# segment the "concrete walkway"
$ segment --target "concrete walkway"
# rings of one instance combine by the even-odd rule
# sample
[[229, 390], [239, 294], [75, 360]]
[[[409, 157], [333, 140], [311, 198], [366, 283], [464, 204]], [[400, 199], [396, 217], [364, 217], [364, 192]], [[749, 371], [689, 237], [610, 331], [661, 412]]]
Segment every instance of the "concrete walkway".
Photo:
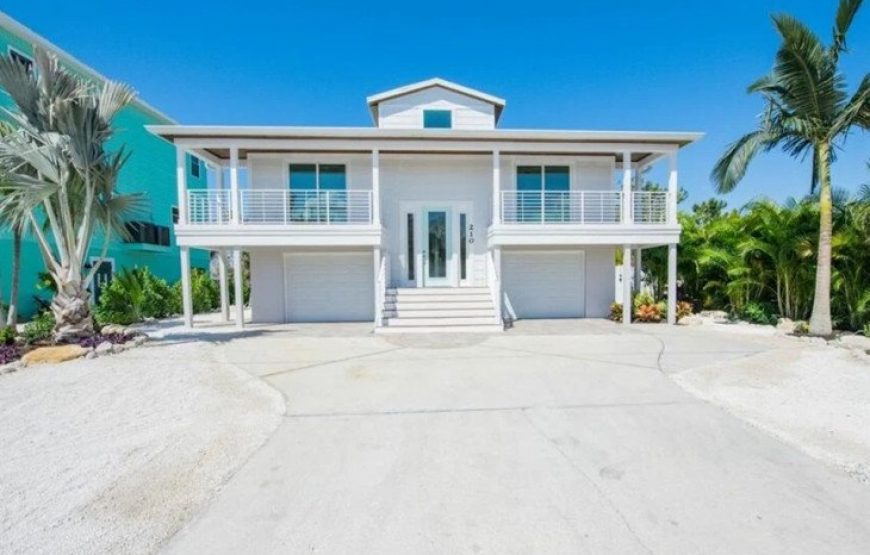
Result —
[[367, 325], [252, 328], [243, 339], [226, 338], [224, 357], [282, 391], [288, 412], [276, 433], [225, 486], [211, 505], [168, 543], [171, 553], [550, 553], [866, 553], [870, 547], [870, 488], [681, 390], [666, 373], [751, 356], [770, 349], [770, 339], [709, 334], [662, 326], [625, 328], [603, 321], [521, 323], [509, 333], [481, 336], [372, 336]]

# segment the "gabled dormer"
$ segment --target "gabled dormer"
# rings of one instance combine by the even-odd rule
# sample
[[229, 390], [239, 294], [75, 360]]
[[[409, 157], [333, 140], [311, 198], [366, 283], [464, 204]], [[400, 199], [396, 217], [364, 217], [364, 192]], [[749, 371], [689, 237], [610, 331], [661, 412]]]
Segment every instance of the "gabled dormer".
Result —
[[367, 101], [376, 126], [381, 128], [400, 129], [437, 129], [490, 130], [495, 128], [505, 105], [503, 99], [454, 83], [438, 78], [434, 78], [394, 89], [368, 97]]

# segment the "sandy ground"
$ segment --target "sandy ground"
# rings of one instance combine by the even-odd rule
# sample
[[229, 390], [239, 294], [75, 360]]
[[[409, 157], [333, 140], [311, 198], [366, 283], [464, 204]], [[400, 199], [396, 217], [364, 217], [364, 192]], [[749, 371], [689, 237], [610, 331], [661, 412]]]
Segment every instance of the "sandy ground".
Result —
[[[846, 348], [814, 345], [792, 338], [772, 336], [769, 326], [757, 334], [769, 336], [763, 340], [764, 350], [742, 359], [723, 361], [673, 373], [670, 377], [692, 394], [723, 407], [730, 412], [814, 457], [835, 464], [860, 481], [870, 484], [870, 366], [867, 357]], [[732, 332], [723, 326], [715, 326], [715, 331], [726, 335]], [[735, 329], [737, 334], [753, 333], [748, 329]]]
[[269, 386], [223, 360], [223, 350], [208, 342], [163, 340], [114, 356], [30, 368], [0, 377], [0, 553], [152, 553], [188, 520], [276, 429], [284, 410], [283, 397]]

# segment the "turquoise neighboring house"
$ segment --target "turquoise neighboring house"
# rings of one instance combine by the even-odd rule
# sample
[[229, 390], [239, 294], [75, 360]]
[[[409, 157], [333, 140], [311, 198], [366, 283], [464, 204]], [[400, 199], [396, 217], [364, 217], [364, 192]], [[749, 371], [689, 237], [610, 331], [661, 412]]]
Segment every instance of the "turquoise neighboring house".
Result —
[[[175, 163], [176, 152], [173, 146], [145, 129], [146, 125], [176, 123], [143, 101], [138, 100], [119, 114], [115, 122], [117, 131], [112, 141], [118, 145], [124, 144], [131, 154], [119, 178], [119, 189], [124, 192], [143, 192], [148, 200], [148, 208], [129, 227], [134, 236], [131, 242], [113, 241], [100, 267], [92, 290], [97, 297], [100, 287], [110, 280], [112, 275], [124, 268], [145, 267], [171, 283], [180, 279], [179, 252], [175, 242], [173, 223], [177, 216]], [[34, 45], [54, 53], [66, 69], [98, 83], [106, 78], [0, 11], [0, 54], [14, 56], [26, 61], [32, 59]], [[38, 309], [37, 297], [48, 300], [49, 294], [37, 287], [39, 274], [45, 269], [34, 238], [27, 234], [22, 241], [22, 261], [20, 279], [19, 314], [25, 320]], [[0, 284], [3, 302], [8, 304], [12, 253], [12, 235], [4, 228], [0, 233]], [[198, 158], [187, 156], [187, 182], [190, 189], [207, 187], [207, 166]], [[209, 268], [209, 252], [201, 250], [191, 250], [191, 263], [194, 267]], [[0, 87], [0, 108], [14, 109], [14, 104], [8, 94]], [[93, 262], [98, 264], [103, 242], [95, 240], [90, 253]]]

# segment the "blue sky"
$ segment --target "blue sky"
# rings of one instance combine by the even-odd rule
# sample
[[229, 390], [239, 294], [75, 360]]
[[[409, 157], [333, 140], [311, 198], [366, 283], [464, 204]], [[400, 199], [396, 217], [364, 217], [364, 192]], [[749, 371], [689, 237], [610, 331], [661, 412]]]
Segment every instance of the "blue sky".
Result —
[[[708, 173], [726, 145], [754, 126], [762, 101], [745, 93], [746, 86], [769, 70], [778, 42], [768, 15], [785, 10], [810, 24], [827, 42], [837, 0], [735, 0], [715, 10], [698, 1], [545, 2], [478, 3], [448, 0], [437, 3], [372, 2], [348, 4], [332, 2], [209, 2], [152, 0], [119, 7], [118, 2], [19, 2], [3, 8], [12, 16], [109, 77], [131, 83], [143, 98], [183, 124], [372, 125], [364, 100], [369, 94], [438, 75], [507, 99], [502, 128], [541, 128], [704, 131], [708, 136], [680, 154], [681, 183], [690, 193], [688, 205], [714, 195]], [[736, 191], [724, 198], [736, 207], [761, 194], [780, 200], [808, 192], [810, 166], [772, 152], [758, 159]], [[851, 190], [870, 179], [865, 163], [870, 157], [870, 133], [851, 135], [833, 170], [834, 185]], [[865, 5], [854, 25], [843, 67], [852, 88], [870, 68], [870, 5]], [[651, 176], [661, 180], [661, 168]]]

